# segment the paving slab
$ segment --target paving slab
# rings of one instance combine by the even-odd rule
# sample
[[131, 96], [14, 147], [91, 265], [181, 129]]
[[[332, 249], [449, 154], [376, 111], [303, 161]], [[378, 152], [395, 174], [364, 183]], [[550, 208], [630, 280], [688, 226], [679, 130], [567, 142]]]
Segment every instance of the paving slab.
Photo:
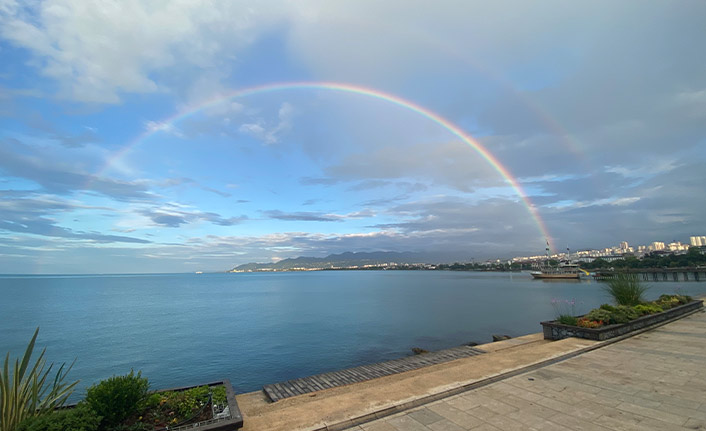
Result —
[[[271, 431], [324, 430], [352, 428], [366, 422], [435, 401], [446, 396], [467, 391], [471, 387], [525, 369], [529, 366], [536, 366], [595, 345], [597, 341], [576, 339], [553, 341], [544, 340], [540, 333], [479, 346], [486, 353], [362, 382], [286, 398], [273, 404], [262, 391], [238, 395], [237, 399], [244, 417], [244, 431], [266, 430]], [[415, 420], [422, 428], [427, 426]], [[491, 404], [498, 410], [499, 405]]]
[[[396, 416], [397, 423], [402, 423], [404, 416], [413, 417], [422, 409], [431, 410], [444, 419], [434, 422], [440, 424], [464, 414], [472, 415], [476, 420], [470, 427], [460, 428], [473, 430], [492, 429], [512, 430], [517, 429], [556, 430], [669, 430], [706, 429], [706, 380], [703, 373], [706, 368], [706, 337], [692, 336], [699, 332], [706, 333], [706, 313], [701, 310], [684, 318], [591, 351], [523, 373], [518, 374], [469, 392], [447, 397], [431, 405], [418, 407]], [[386, 423], [386, 419], [382, 418], [368, 424], [372, 426]], [[434, 430], [431, 424], [421, 430]]]

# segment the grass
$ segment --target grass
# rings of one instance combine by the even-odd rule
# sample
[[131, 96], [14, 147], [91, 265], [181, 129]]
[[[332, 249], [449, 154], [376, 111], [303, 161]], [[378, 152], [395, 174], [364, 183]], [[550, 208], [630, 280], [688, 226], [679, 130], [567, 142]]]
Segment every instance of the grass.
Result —
[[574, 326], [577, 326], [578, 321], [577, 317], [570, 315], [560, 315], [557, 317], [557, 321], [562, 324]]
[[648, 286], [642, 284], [635, 274], [623, 273], [618, 273], [611, 279], [605, 282], [603, 288], [605, 292], [609, 294], [617, 305], [634, 306], [644, 302], [644, 293], [648, 290]]

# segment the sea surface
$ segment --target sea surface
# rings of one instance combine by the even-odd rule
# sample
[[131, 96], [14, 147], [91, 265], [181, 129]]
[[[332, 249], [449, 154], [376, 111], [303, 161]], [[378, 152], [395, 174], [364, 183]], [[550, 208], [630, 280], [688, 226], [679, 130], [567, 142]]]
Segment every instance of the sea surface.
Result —
[[[198, 384], [228, 378], [238, 393], [258, 390], [265, 384], [410, 355], [412, 346], [434, 351], [471, 342], [490, 343], [492, 334], [523, 335], [542, 331], [539, 321], [554, 319], [556, 304], [570, 312], [571, 305], [563, 301], [574, 300], [576, 315], [609, 301], [597, 281], [534, 281], [528, 273], [498, 273], [434, 271], [322, 271], [318, 272], [211, 274], [32, 276], [0, 276], [0, 354], [21, 355], [35, 328], [40, 327], [37, 347], [46, 347], [48, 360], [59, 363], [76, 361], [69, 378], [82, 380], [74, 399], [84, 395], [86, 387], [110, 376], [141, 370], [155, 389]], [[706, 282], [660, 282], [652, 284], [647, 296], [652, 299], [664, 292], [706, 296]]]

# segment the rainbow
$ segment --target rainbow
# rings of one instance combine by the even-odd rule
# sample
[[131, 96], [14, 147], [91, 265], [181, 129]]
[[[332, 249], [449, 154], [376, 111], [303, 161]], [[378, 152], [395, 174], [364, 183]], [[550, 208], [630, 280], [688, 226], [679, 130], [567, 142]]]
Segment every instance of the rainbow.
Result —
[[[225, 94], [221, 94], [197, 105], [186, 108], [160, 122], [161, 125], [171, 125], [230, 99], [288, 90], [326, 90], [360, 95], [390, 103], [418, 114], [439, 125], [471, 147], [499, 173], [511, 187], [524, 204], [542, 234], [546, 238], [551, 249], [554, 250], [551, 237], [538, 211], [525, 192], [522, 187], [505, 166], [481, 144], [453, 123], [434, 112], [415, 103], [392, 94], [373, 89], [351, 84], [332, 82], [291, 82], [275, 83], [239, 89]], [[162, 129], [158, 128], [152, 128], [139, 135], [109, 158], [105, 166], [98, 172], [97, 177], [101, 175], [132, 149]]]

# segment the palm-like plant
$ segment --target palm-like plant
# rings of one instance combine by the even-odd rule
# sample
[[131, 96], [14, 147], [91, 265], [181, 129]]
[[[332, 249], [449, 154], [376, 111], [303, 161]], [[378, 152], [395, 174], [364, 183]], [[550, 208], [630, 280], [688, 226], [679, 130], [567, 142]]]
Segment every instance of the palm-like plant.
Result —
[[3, 369], [0, 375], [0, 431], [13, 431], [27, 417], [45, 414], [64, 404], [73, 391], [78, 382], [66, 383], [64, 381], [73, 364], [65, 369], [65, 364], [61, 365], [52, 381], [49, 376], [54, 364], [50, 363], [47, 369], [44, 348], [31, 369], [28, 368], [39, 329], [37, 328], [22, 358], [15, 359], [14, 370], [10, 375], [10, 358], [9, 351], [6, 357]]

